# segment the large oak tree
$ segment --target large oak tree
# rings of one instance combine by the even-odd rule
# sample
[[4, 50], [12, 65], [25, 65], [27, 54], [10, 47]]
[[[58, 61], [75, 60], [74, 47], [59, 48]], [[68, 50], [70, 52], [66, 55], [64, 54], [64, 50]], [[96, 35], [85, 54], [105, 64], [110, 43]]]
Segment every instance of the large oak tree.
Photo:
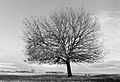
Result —
[[83, 63], [87, 62], [88, 63], [92, 63], [97, 61], [103, 57], [103, 47], [99, 42], [99, 38], [100, 34], [99, 33], [100, 27], [99, 22], [96, 16], [95, 16], [89, 12], [82, 8], [80, 9], [66, 8], [62, 8], [58, 10], [55, 10], [48, 15], [50, 16], [42, 17], [36, 17], [26, 18], [24, 21], [24, 27], [25, 29], [23, 31], [23, 40], [25, 41], [26, 45], [25, 50], [25, 54], [28, 56], [27, 61], [41, 64], [45, 63], [50, 64], [66, 64], [67, 68], [68, 77], [71, 77], [72, 75], [71, 69], [70, 62], [79, 63]]

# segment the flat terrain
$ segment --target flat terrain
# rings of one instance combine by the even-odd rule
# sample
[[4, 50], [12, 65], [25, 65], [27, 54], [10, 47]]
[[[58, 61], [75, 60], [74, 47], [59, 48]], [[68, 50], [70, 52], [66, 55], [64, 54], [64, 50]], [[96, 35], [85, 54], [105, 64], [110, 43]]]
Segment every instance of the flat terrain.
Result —
[[26, 76], [20, 75], [0, 75], [0, 82], [120, 82], [120, 75], [118, 74], [113, 74], [109, 75], [105, 74], [101, 74], [99, 75], [89, 76], [75, 75], [73, 77], [69, 78], [65, 75], [31, 75], [27, 76], [26, 74]]

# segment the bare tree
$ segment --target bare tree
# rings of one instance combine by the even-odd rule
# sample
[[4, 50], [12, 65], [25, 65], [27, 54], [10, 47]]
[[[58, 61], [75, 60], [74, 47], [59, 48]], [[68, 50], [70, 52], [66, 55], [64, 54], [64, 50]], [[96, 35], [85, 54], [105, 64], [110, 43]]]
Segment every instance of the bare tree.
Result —
[[103, 58], [103, 47], [99, 42], [99, 35], [100, 26], [97, 17], [96, 17], [92, 14], [88, 12], [84, 9], [62, 8], [64, 9], [57, 10], [50, 13], [49, 17], [40, 18], [38, 17], [32, 17], [28, 19], [25, 19], [24, 24], [23, 39], [25, 41], [26, 45], [25, 50], [25, 54], [28, 56], [27, 61], [42, 64], [42, 63], [57, 64], [66, 64], [67, 66], [68, 77], [71, 77], [72, 75], [71, 69], [70, 62], [79, 63], [83, 63], [87, 62], [88, 63], [92, 63], [97, 61], [102, 58]]

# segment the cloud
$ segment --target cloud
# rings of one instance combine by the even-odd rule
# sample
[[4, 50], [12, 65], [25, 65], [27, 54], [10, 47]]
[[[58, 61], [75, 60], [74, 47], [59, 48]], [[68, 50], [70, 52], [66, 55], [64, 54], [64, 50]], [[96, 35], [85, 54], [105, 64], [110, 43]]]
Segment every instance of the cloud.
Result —
[[12, 68], [17, 68], [15, 64], [11, 63], [0, 63], [0, 67], [3, 68], [9, 68], [7, 69]]
[[75, 65], [76, 64], [72, 65], [72, 72], [77, 73], [119, 73], [120, 69], [120, 61], [110, 60], [112, 61], [107, 61], [99, 63], [87, 64], [85, 64]]
[[110, 57], [108, 58], [109, 60], [114, 59], [119, 60], [120, 58], [120, 54], [119, 56], [120, 50], [119, 52], [120, 48], [120, 45], [119, 47], [120, 43], [120, 35], [119, 37], [120, 33], [120, 10], [116, 11], [107, 11], [103, 10], [105, 11], [100, 11], [97, 13], [96, 14], [100, 22], [101, 29], [103, 34], [104, 34], [103, 37], [105, 40], [104, 45], [105, 43], [105, 46], [109, 51], [110, 52], [108, 56]]
[[91, 72], [102, 73], [119, 73], [120, 69], [120, 61], [110, 60], [112, 61], [108, 61], [100, 63], [92, 64], [93, 65], [88, 65], [88, 67]]
[[51, 64], [53, 65], [45, 64], [28, 64], [28, 66], [29, 66], [37, 71], [41, 72], [52, 71], [61, 71], [65, 72], [66, 70], [66, 64], [65, 66], [63, 65]]
[[91, 65], [90, 68], [94, 68], [99, 69], [103, 68], [103, 69], [116, 68], [120, 68], [120, 61], [108, 61], [106, 62], [100, 63]]
[[[71, 68], [73, 73], [118, 73], [120, 70], [120, 61], [112, 60], [111, 61], [107, 61], [99, 63], [87, 64], [78, 64], [80, 65], [76, 64], [72, 64], [71, 62]], [[67, 72], [67, 68], [66, 65], [50, 65], [44, 64], [40, 65], [34, 64], [30, 64], [22, 62], [16, 62], [12, 63], [0, 63], [0, 68], [14, 70], [28, 70], [35, 69], [36, 72], [40, 72], [42, 73], [48, 71], [60, 71]]]
[[37, 64], [29, 64], [29, 66], [36, 67], [40, 67], [40, 66], [42, 67], [53, 68], [58, 66], [55, 64], [51, 65], [47, 64], [41, 64], [43, 65]]

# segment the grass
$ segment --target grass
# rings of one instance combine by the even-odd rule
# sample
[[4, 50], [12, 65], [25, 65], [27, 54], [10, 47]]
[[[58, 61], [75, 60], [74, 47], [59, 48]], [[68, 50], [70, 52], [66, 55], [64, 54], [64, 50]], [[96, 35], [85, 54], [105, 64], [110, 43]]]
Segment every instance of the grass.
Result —
[[27, 76], [13, 75], [0, 75], [0, 81], [5, 82], [3, 81], [8, 82], [80, 82], [81, 81], [82, 82], [80, 78], [81, 77], [76, 76], [78, 77], [75, 76], [71, 78], [69, 78], [65, 75], [33, 75]]
[[88, 76], [74, 75], [73, 77], [69, 78], [65, 75], [31, 75], [27, 76], [19, 75], [0, 75], [0, 82], [120, 82], [120, 76], [118, 75], [112, 75], [100, 74], [102, 75]]

